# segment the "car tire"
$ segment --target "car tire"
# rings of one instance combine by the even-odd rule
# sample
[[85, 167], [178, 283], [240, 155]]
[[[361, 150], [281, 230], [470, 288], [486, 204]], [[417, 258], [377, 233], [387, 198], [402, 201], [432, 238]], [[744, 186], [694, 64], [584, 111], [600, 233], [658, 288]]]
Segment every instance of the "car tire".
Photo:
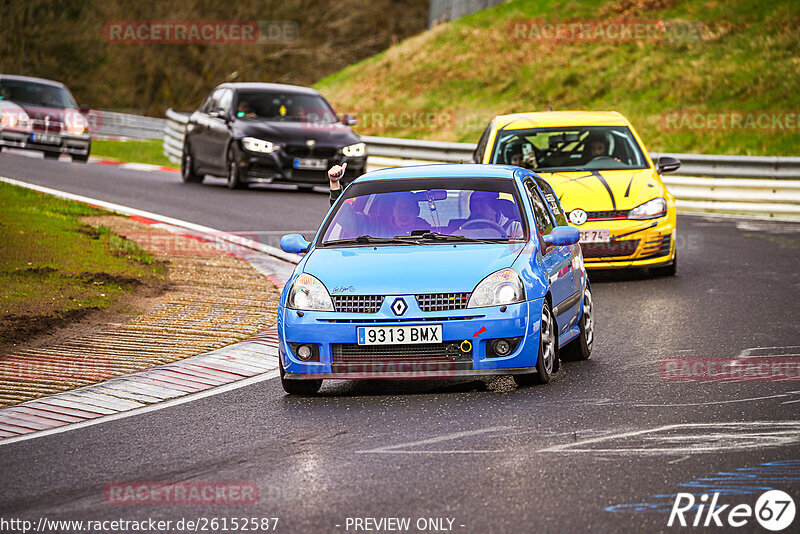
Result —
[[59, 159], [61, 153], [57, 152], [44, 152], [44, 158], [47, 159], [55, 160]]
[[241, 172], [232, 146], [228, 150], [227, 161], [227, 187], [230, 189], [239, 189], [247, 187], [241, 180]]
[[181, 162], [181, 177], [183, 182], [188, 183], [201, 183], [205, 177], [196, 173], [194, 167], [193, 157], [189, 146], [185, 145], [182, 153]]
[[561, 349], [562, 358], [566, 361], [575, 361], [588, 360], [591, 356], [593, 341], [594, 325], [593, 302], [590, 289], [587, 287], [584, 292], [583, 307], [583, 312], [579, 323], [580, 333], [578, 337]]
[[677, 271], [677, 265], [678, 263], [677, 250], [671, 264], [666, 266], [660, 267], [650, 268], [650, 274], [656, 276], [660, 277], [671, 276], [675, 276]]
[[306, 396], [313, 396], [320, 390], [323, 380], [289, 380], [285, 379], [285, 372], [282, 363], [279, 363], [281, 384], [285, 392], [291, 395]]
[[89, 154], [85, 154], [87, 155], [73, 155], [71, 156], [71, 160], [72, 162], [83, 163], [87, 163], [89, 158]]
[[549, 382], [552, 375], [556, 372], [557, 368], [555, 363], [559, 356], [558, 353], [556, 333], [556, 323], [549, 303], [545, 300], [542, 311], [540, 331], [540, 340], [536, 365], [536, 373], [530, 373], [513, 375], [514, 379], [518, 386], [526, 386], [534, 384], [545, 384]]

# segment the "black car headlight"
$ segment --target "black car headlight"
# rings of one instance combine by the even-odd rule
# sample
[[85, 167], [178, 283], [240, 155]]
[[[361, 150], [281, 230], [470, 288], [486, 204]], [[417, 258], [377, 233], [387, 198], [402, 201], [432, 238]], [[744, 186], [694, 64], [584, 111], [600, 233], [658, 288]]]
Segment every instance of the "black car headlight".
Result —
[[343, 154], [348, 157], [360, 157], [366, 155], [366, 144], [362, 142], [347, 146], [342, 149]]
[[252, 137], [244, 137], [242, 140], [242, 145], [244, 149], [251, 152], [266, 153], [271, 153], [278, 148], [274, 143], [264, 140]]

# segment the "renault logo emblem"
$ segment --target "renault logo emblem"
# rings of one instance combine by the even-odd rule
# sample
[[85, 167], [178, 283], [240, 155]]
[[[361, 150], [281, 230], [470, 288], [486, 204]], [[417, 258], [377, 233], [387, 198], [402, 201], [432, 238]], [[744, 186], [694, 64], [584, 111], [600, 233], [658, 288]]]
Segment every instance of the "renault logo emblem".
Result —
[[407, 309], [407, 305], [402, 298], [396, 298], [391, 307], [392, 311], [398, 316], [402, 316]]
[[588, 216], [584, 210], [580, 209], [576, 209], [571, 211], [569, 215], [569, 221], [575, 225], [580, 225], [584, 224], [587, 220]]

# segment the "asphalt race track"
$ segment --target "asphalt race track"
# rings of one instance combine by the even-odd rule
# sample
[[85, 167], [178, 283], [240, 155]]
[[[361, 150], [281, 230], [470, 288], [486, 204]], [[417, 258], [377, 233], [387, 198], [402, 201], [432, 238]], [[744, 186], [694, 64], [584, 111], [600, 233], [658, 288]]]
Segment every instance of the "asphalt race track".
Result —
[[[591, 361], [567, 363], [547, 386], [502, 390], [503, 380], [487, 389], [482, 381], [327, 382], [317, 398], [287, 397], [276, 379], [146, 414], [0, 446], [0, 513], [4, 517], [94, 520], [279, 517], [276, 532], [354, 532], [348, 518], [435, 518], [450, 519], [455, 532], [621, 532], [702, 531], [696, 528], [666, 527], [676, 492], [711, 494], [721, 491], [719, 504], [754, 504], [765, 486], [789, 492], [800, 508], [800, 382], [796, 381], [800, 338], [800, 224], [680, 216], [678, 241], [680, 264], [676, 278], [653, 278], [640, 274], [592, 274], [597, 335]], [[125, 171], [102, 166], [52, 162], [4, 153], [0, 156], [0, 175], [150, 211], [229, 231], [312, 231], [325, 214], [326, 195], [274, 189], [229, 192], [223, 185], [184, 185], [177, 174]], [[106, 485], [129, 481], [219, 481], [256, 483], [260, 492], [256, 504], [232, 506], [112, 505], [103, 498]], [[672, 358], [746, 360], [769, 357], [778, 362], [794, 361], [794, 380], [667, 381], [663, 360]], [[752, 517], [740, 531], [765, 532]], [[731, 531], [728, 525], [707, 530]]]

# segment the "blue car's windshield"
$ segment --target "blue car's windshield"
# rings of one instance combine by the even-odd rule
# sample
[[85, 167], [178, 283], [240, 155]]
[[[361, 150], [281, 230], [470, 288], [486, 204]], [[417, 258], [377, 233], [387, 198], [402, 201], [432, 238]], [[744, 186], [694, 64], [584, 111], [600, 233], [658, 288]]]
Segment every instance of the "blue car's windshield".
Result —
[[527, 226], [524, 222], [517, 196], [513, 191], [494, 190], [485, 186], [478, 188], [464, 188], [451, 186], [445, 189], [408, 189], [358, 194], [349, 190], [327, 223], [319, 245], [370, 246], [376, 244], [413, 244], [443, 241], [450, 242], [504, 242], [525, 240], [527, 236]]

